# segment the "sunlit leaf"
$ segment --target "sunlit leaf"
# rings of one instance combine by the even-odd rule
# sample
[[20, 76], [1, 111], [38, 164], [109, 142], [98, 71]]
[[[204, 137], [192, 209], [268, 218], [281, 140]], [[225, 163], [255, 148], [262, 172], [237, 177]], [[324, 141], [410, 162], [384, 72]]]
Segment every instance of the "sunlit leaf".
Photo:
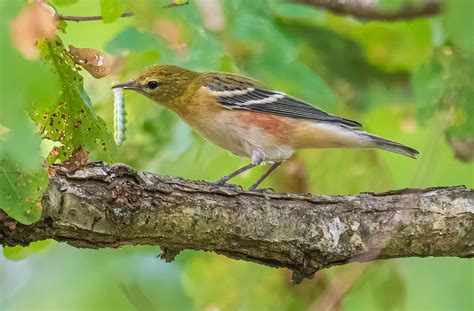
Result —
[[101, 7], [101, 13], [104, 23], [110, 23], [114, 21], [120, 17], [123, 12], [124, 14], [124, 9], [122, 4], [120, 0], [102, 0], [100, 1]]
[[236, 63], [232, 56], [228, 54], [225, 55], [220, 58], [220, 71], [224, 72], [239, 73], [239, 68], [238, 68]]
[[65, 6], [74, 4], [78, 2], [80, 0], [52, 0], [53, 4], [60, 6]]

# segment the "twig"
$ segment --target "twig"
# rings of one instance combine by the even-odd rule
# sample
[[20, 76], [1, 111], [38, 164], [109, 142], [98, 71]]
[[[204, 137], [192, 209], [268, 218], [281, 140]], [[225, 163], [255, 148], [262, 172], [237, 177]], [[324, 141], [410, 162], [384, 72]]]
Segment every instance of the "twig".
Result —
[[395, 11], [388, 11], [380, 8], [376, 0], [349, 0], [292, 0], [295, 2], [312, 6], [326, 9], [336, 14], [347, 15], [362, 19], [377, 20], [399, 20], [430, 16], [439, 14], [441, 10], [441, 0], [426, 0], [420, 4], [404, 6]]
[[[69, 16], [57, 13], [56, 16], [59, 20], [72, 21], [77, 21], [75, 22], [84, 21], [99, 21], [103, 19], [103, 17], [101, 16]], [[163, 7], [165, 8], [169, 8], [186, 5], [187, 3], [179, 4], [171, 3], [168, 5]], [[129, 17], [134, 16], [134, 12], [123, 12], [120, 17]]]
[[[60, 14], [56, 14], [56, 16], [59, 20], [72, 21], [77, 21], [75, 22], [84, 21], [98, 21], [103, 19], [103, 17], [101, 16], [69, 16]], [[130, 17], [134, 15], [134, 13], [132, 12], [126, 12], [120, 15], [122, 16], [119, 17]]]

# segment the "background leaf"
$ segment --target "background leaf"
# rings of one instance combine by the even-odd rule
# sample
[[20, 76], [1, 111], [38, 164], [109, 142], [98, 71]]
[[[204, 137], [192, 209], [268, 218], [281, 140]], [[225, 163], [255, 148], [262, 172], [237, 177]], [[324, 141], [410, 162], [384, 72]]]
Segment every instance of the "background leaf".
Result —
[[121, 1], [117, 0], [100, 0], [101, 9], [101, 13], [103, 20], [104, 23], [110, 23], [118, 19], [124, 11]]
[[19, 222], [30, 224], [39, 218], [41, 210], [40, 202], [41, 196], [47, 184], [47, 178], [46, 173], [42, 167], [43, 161], [40, 150], [40, 140], [36, 132], [35, 128], [26, 111], [31, 109], [33, 102], [42, 103], [46, 106], [53, 101], [58, 91], [58, 85], [46, 67], [38, 61], [29, 61], [23, 58], [21, 54], [12, 47], [8, 24], [13, 17], [20, 12], [23, 4], [13, 1], [0, 3], [0, 35], [0, 50], [2, 51], [0, 81], [0, 123], [4, 129], [7, 129], [0, 140], [0, 208]]

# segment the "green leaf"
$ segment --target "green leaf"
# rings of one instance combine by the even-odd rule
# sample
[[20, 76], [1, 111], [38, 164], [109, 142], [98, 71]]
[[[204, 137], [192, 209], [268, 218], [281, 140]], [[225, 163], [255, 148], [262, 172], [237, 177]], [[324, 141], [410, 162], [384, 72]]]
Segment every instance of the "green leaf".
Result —
[[62, 6], [66, 6], [74, 4], [78, 2], [78, 0], [53, 0], [53, 2], [55, 5]]
[[474, 98], [474, 90], [472, 87], [472, 78], [474, 75], [474, 56], [470, 53], [466, 52], [462, 47], [445, 45], [436, 52], [434, 58], [429, 62], [416, 71], [413, 77], [413, 85], [419, 104], [418, 117], [421, 121], [425, 121], [434, 115], [434, 113], [442, 109], [447, 113], [452, 113], [451, 123], [447, 132], [448, 136], [460, 138], [474, 137], [474, 105], [472, 105], [472, 98]]
[[474, 55], [460, 48], [453, 47], [447, 57], [446, 70], [444, 74], [446, 78], [446, 85], [441, 104], [442, 107], [452, 107], [454, 111], [451, 125], [447, 131], [448, 136], [459, 138], [474, 138], [474, 106], [473, 102], [474, 94], [474, 89], [472, 85], [472, 79], [474, 76]]
[[122, 31], [117, 34], [111, 41], [106, 44], [105, 49], [106, 52], [112, 54], [118, 54], [124, 51], [131, 51], [138, 52], [157, 48], [157, 38], [153, 34], [140, 32], [134, 27], [127, 27]]
[[431, 21], [427, 19], [417, 19], [410, 21], [402, 21], [389, 23], [378, 21], [374, 22], [362, 23], [356, 22], [350, 19], [344, 18], [337, 16], [328, 16], [325, 23], [325, 26], [343, 35], [355, 40], [364, 47], [367, 60], [372, 64], [389, 72], [408, 71], [415, 69], [426, 62], [427, 58], [431, 55], [433, 47], [432, 38], [432, 28]]
[[[215, 255], [208, 256], [200, 256], [192, 260], [188, 265], [188, 269], [185, 275], [184, 284], [185, 288], [188, 294], [193, 300], [195, 304], [195, 309], [204, 309], [208, 306], [215, 306], [221, 310], [290, 310], [289, 305], [294, 302], [291, 296], [291, 293], [286, 290], [285, 277], [280, 271], [246, 262], [232, 260]], [[211, 265], [214, 269], [208, 269]]]
[[2, 135], [0, 141], [0, 209], [4, 210], [9, 216], [22, 223], [29, 224], [37, 220], [40, 215], [40, 201], [42, 193], [47, 184], [47, 178], [46, 173], [42, 167], [43, 161], [40, 150], [40, 139], [33, 124], [26, 111], [30, 110], [33, 102], [46, 106], [51, 105], [54, 101], [59, 89], [52, 73], [41, 62], [27, 60], [13, 47], [8, 25], [9, 21], [20, 12], [23, 6], [23, 2], [13, 1], [0, 3], [0, 33], [2, 40], [0, 40], [1, 59], [0, 86], [0, 124], [2, 124]]
[[55, 106], [51, 107], [37, 104], [30, 111], [30, 115], [40, 128], [40, 133], [42, 138], [60, 142], [59, 154], [50, 156], [49, 163], [59, 160], [63, 161], [67, 159], [76, 148], [83, 147], [88, 151], [92, 152], [92, 156], [104, 160], [111, 160], [116, 152], [116, 147], [112, 135], [108, 132], [104, 121], [96, 115], [91, 106], [90, 100], [83, 88], [83, 79], [76, 70], [73, 62], [65, 50], [60, 39], [52, 41], [41, 41], [39, 45], [43, 59], [48, 61], [59, 80], [62, 90]]
[[45, 252], [56, 242], [53, 240], [42, 240], [44, 241], [31, 242], [29, 246], [23, 247], [24, 246], [4, 247], [3, 250], [3, 254], [6, 259], [13, 261], [19, 261], [29, 257], [33, 255], [40, 254]]
[[137, 52], [129, 55], [126, 59], [123, 71], [123, 73], [127, 74], [134, 73], [139, 69], [155, 64], [157, 64], [160, 58], [160, 53], [155, 50], [147, 50], [143, 51]]
[[380, 22], [364, 24], [361, 29], [358, 38], [365, 48], [367, 57], [370, 62], [389, 71], [412, 70], [423, 64], [430, 55], [432, 50], [431, 26], [429, 20], [416, 20], [408, 22], [401, 22], [390, 24]]
[[400, 267], [393, 262], [371, 263], [353, 284], [350, 291], [344, 296], [343, 303], [343, 310], [403, 310], [407, 299], [407, 294], [405, 277], [401, 272]]
[[458, 45], [473, 53], [474, 51], [474, 36], [472, 32], [474, 29], [474, 20], [472, 15], [474, 11], [474, 1], [470, 0], [454, 0], [445, 2], [443, 7], [444, 15], [443, 17], [446, 30], [450, 39]]
[[15, 163], [13, 159], [0, 160], [0, 209], [4, 210], [9, 216], [24, 224], [30, 224], [38, 220], [41, 214], [41, 205], [40, 198], [46, 187], [48, 182], [47, 176], [43, 169], [36, 170], [26, 169]]
[[220, 71], [224, 72], [239, 73], [240, 71], [236, 63], [234, 58], [229, 54], [224, 54], [220, 59]]
[[31, 224], [39, 219], [41, 212], [41, 206], [40, 202], [42, 194], [47, 186], [48, 181], [46, 173], [42, 167], [43, 161], [40, 152], [38, 135], [34, 133], [34, 124], [23, 109], [22, 105], [17, 105], [16, 110], [9, 114], [16, 121], [13, 127], [7, 132], [3, 134], [0, 144], [0, 209], [4, 210], [9, 216], [24, 224]]
[[423, 122], [426, 121], [434, 115], [438, 108], [439, 102], [444, 90], [443, 67], [439, 59], [433, 58], [432, 60], [415, 71], [412, 77], [412, 82], [416, 97], [419, 98], [419, 107], [417, 112], [419, 120]]
[[101, 0], [100, 5], [101, 3], [101, 13], [103, 20], [104, 23], [110, 23], [118, 19], [124, 11], [123, 5], [122, 5], [120, 0]]
[[374, 282], [371, 284], [373, 291], [374, 301], [379, 310], [396, 310], [400, 309], [404, 306], [406, 299], [406, 290], [405, 279], [402, 275], [398, 266], [391, 263], [379, 265], [375, 277], [370, 281]]

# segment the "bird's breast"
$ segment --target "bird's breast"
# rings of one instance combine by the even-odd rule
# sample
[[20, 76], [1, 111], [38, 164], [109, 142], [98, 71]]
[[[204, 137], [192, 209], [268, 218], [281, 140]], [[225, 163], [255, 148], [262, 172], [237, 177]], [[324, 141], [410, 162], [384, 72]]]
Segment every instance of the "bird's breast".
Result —
[[293, 150], [290, 145], [293, 128], [292, 124], [284, 118], [276, 116], [241, 110], [232, 110], [221, 108], [216, 110], [199, 111], [181, 116], [181, 118], [199, 133], [208, 140], [221, 147], [239, 156], [243, 156], [251, 158], [258, 154], [262, 161], [279, 162], [288, 159], [293, 154]]

